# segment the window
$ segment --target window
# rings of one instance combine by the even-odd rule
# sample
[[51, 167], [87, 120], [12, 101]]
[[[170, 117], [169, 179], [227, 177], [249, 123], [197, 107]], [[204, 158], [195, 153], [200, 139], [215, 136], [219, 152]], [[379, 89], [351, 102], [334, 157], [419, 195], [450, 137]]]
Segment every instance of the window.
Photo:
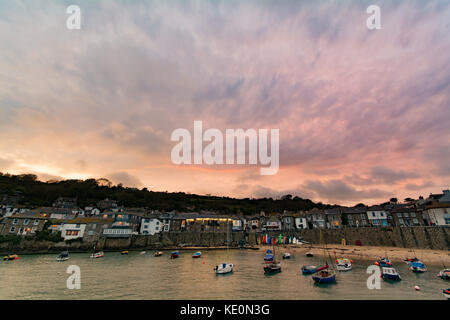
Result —
[[400, 212], [397, 213], [398, 218], [401, 218], [402, 217], [402, 213]]
[[17, 227], [13, 226], [11, 227], [9, 232], [12, 233], [14, 233], [16, 229], [16, 228]]
[[155, 230], [158, 231], [159, 229], [159, 227], [155, 227]]
[[375, 217], [375, 212], [372, 212], [372, 217]]
[[401, 217], [399, 220], [400, 225], [404, 225], [404, 221]]
[[28, 225], [30, 221], [30, 219], [25, 219], [23, 224], [26, 225]]
[[403, 215], [403, 217], [409, 217], [409, 215], [406, 211]]
[[419, 223], [418, 219], [414, 218], [413, 221], [414, 224], [419, 224]]
[[361, 219], [364, 220], [365, 220], [366, 216], [365, 214], [361, 214]]
[[36, 226], [39, 225], [39, 219], [35, 219], [33, 224]]
[[24, 230], [25, 229], [21, 228], [19, 230], [19, 234], [22, 234]]
[[159, 221], [158, 222], [157, 220], [156, 225], [159, 225]]
[[411, 217], [415, 218], [416, 217], [416, 213], [415, 212], [411, 212]]
[[384, 215], [384, 213], [382, 212], [380, 212], [380, 216], [383, 217]]
[[16, 217], [13, 221], [13, 224], [17, 225], [18, 224], [18, 220]]

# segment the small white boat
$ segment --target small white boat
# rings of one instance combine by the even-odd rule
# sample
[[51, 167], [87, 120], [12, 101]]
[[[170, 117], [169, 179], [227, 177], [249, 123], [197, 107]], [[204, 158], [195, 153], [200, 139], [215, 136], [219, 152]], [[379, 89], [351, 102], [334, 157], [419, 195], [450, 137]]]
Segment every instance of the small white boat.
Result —
[[291, 258], [291, 254], [289, 253], [284, 253], [282, 258], [285, 259], [290, 259]]
[[159, 251], [158, 251], [153, 254], [155, 255], [153, 256], [158, 257], [163, 255], [163, 252]]
[[218, 274], [225, 274], [233, 272], [233, 269], [234, 265], [230, 263], [222, 263], [214, 268], [215, 273]]
[[346, 258], [342, 258], [344, 259], [337, 259], [336, 262], [336, 269], [339, 271], [347, 271], [352, 270], [352, 263], [353, 261]]
[[57, 257], [57, 261], [59, 262], [66, 261], [70, 259], [69, 253], [68, 251], [64, 251], [60, 253]]
[[439, 272], [438, 277], [439, 277], [444, 280], [450, 280], [450, 269], [444, 269]]
[[99, 252], [91, 254], [90, 258], [100, 258], [104, 257], [104, 252]]
[[382, 267], [381, 273], [382, 273], [381, 277], [385, 280], [391, 280], [398, 281], [402, 280], [400, 276], [396, 270], [394, 269], [396, 268], [388, 267]]
[[307, 252], [306, 255], [306, 257], [312, 257], [315, 255], [311, 252]]
[[450, 289], [445, 289], [447, 290], [443, 290], [443, 294], [446, 298], [450, 300]]
[[141, 250], [140, 255], [142, 255], [146, 254], [146, 251], [142, 251]]

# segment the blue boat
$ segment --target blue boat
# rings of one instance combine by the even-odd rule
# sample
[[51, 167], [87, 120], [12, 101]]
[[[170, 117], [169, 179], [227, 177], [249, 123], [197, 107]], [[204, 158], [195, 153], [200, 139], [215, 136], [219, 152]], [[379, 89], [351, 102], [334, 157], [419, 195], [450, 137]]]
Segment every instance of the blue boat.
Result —
[[409, 269], [413, 272], [418, 273], [422, 273], [427, 271], [427, 269], [425, 265], [421, 262], [419, 261], [415, 261], [417, 262], [411, 262], [410, 265]]
[[197, 252], [193, 254], [192, 257], [193, 258], [200, 258], [201, 256], [201, 252]]
[[389, 280], [398, 281], [402, 280], [399, 274], [398, 273], [394, 268], [390, 267], [382, 267], [381, 269], [382, 273], [381, 277], [386, 280]]
[[313, 274], [317, 272], [317, 267], [315, 266], [303, 266], [301, 269], [303, 274], [305, 275], [309, 274]]
[[375, 263], [375, 265], [379, 266], [381, 268], [385, 267], [389, 268], [392, 267], [392, 264], [387, 257], [379, 259]]
[[174, 259], [179, 257], [179, 251], [173, 251], [171, 254], [171, 259]]
[[315, 283], [321, 284], [326, 283], [335, 283], [336, 281], [336, 277], [335, 273], [327, 269], [325, 269], [315, 273], [312, 277]]
[[271, 250], [267, 250], [266, 253], [266, 255], [264, 257], [264, 261], [269, 262], [273, 262], [274, 260], [274, 256]]

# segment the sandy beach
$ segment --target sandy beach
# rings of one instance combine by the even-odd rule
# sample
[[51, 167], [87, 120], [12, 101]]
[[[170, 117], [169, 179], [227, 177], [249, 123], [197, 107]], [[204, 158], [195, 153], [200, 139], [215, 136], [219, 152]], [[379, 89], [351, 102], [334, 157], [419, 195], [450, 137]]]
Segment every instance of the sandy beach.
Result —
[[[426, 264], [450, 266], [450, 251], [440, 250], [414, 249], [407, 248], [389, 247], [363, 246], [353, 246], [349, 245], [345, 246], [334, 244], [330, 244], [325, 247], [328, 249], [328, 253], [334, 258], [335, 254], [339, 258], [343, 257], [353, 259], [372, 260], [374, 261], [381, 257], [387, 256], [392, 262], [402, 262], [407, 258], [411, 258], [415, 256]], [[324, 251], [321, 245], [313, 245], [306, 244], [302, 245], [283, 245], [276, 248], [280, 253], [286, 251], [291, 253], [304, 255], [308, 252], [312, 252], [315, 256], [324, 256]], [[272, 249], [272, 246], [261, 245], [260, 250]]]

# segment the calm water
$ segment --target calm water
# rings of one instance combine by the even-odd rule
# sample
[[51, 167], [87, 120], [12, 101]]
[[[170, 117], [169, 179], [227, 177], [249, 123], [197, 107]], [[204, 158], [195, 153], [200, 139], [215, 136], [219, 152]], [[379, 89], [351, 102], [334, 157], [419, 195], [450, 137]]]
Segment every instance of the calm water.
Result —
[[[264, 275], [262, 262], [265, 251], [241, 250], [229, 250], [229, 261], [235, 264], [234, 274], [217, 276], [213, 271], [213, 267], [226, 258], [226, 250], [204, 251], [201, 259], [191, 259], [192, 251], [181, 251], [179, 259], [169, 260], [169, 251], [160, 257], [153, 257], [153, 251], [141, 256], [138, 252], [132, 252], [128, 255], [122, 255], [118, 252], [106, 252], [103, 259], [90, 259], [88, 254], [71, 254], [71, 259], [65, 262], [56, 262], [56, 255], [23, 255], [16, 261], [0, 262], [0, 299], [440, 299], [445, 299], [441, 293], [443, 289], [450, 287], [450, 283], [440, 279], [436, 275], [442, 267], [430, 265], [427, 273], [417, 275], [408, 270], [405, 263], [394, 264], [404, 280], [393, 284], [381, 281], [381, 290], [368, 290], [366, 284], [367, 277], [366, 268], [372, 262], [355, 260], [353, 271], [338, 273], [337, 284], [326, 286], [315, 286], [310, 276], [303, 276], [300, 271], [301, 266], [305, 264], [321, 265], [320, 258], [307, 258], [299, 253], [290, 260], [282, 260], [282, 273], [270, 276]], [[69, 290], [66, 286], [66, 280], [70, 275], [65, 272], [68, 265], [78, 265], [81, 270], [81, 290]], [[418, 293], [414, 289], [415, 284], [422, 288]]]

